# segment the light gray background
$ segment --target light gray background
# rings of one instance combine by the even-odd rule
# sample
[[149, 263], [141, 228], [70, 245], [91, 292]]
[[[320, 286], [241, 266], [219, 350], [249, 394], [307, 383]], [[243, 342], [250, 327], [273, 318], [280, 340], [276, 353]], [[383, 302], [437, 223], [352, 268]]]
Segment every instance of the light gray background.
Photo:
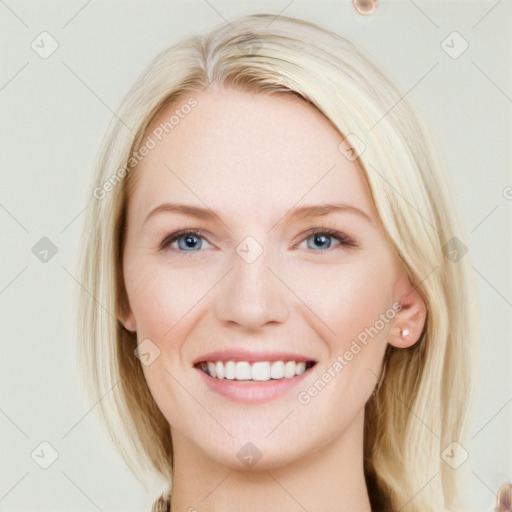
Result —
[[[447, 159], [456, 197], [469, 238], [469, 248], [479, 289], [482, 318], [480, 386], [469, 456], [462, 468], [468, 473], [467, 510], [494, 511], [497, 488], [512, 478], [511, 433], [512, 429], [511, 336], [512, 319], [511, 252], [512, 177], [510, 164], [512, 95], [511, 89], [512, 7], [511, 0], [487, 1], [379, 0], [377, 12], [366, 18], [355, 13], [350, 0], [308, 2], [297, 0], [232, 2], [216, 0], [168, 2], [57, 1], [49, 2], [0, 0], [1, 46], [0, 98], [2, 119], [0, 139], [2, 164], [0, 203], [2, 262], [0, 274], [0, 300], [2, 328], [0, 426], [2, 445], [0, 484], [0, 511], [149, 511], [153, 497], [146, 494], [104, 437], [84, 401], [75, 373], [72, 307], [76, 257], [91, 165], [108, 121], [130, 85], [156, 53], [186, 35], [210, 29], [224, 19], [253, 12], [281, 13], [314, 21], [354, 40], [382, 66], [410, 97], [434, 129]], [[43, 60], [30, 46], [43, 30], [49, 32], [59, 45], [56, 53]], [[455, 30], [470, 44], [460, 57], [454, 60], [441, 48], [441, 42]], [[32, 247], [45, 235], [59, 248], [57, 254], [44, 264], [32, 252]], [[46, 458], [50, 450], [38, 448], [42, 441], [49, 442], [60, 455], [48, 469], [41, 469], [30, 456], [36, 447]]]

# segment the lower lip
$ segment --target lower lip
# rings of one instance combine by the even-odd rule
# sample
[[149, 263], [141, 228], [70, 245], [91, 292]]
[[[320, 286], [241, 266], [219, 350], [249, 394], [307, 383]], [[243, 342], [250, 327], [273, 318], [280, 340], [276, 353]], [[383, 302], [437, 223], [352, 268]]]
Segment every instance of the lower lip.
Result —
[[241, 381], [226, 379], [219, 379], [211, 377], [199, 368], [193, 368], [198, 371], [208, 387], [213, 391], [235, 402], [253, 404], [268, 402], [284, 395], [304, 380], [310, 372], [312, 368], [310, 368], [300, 375], [290, 378], [285, 378], [276, 380], [260, 381]]

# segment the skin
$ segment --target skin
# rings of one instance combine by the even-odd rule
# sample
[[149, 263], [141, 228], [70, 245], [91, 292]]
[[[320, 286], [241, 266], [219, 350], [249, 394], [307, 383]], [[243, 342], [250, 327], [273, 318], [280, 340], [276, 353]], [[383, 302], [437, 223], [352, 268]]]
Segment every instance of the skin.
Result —
[[[357, 162], [348, 160], [338, 148], [343, 138], [315, 108], [298, 98], [281, 95], [265, 95], [212, 86], [196, 96], [199, 104], [138, 164], [135, 187], [128, 204], [123, 270], [129, 305], [122, 319], [125, 328], [137, 332], [138, 342], [148, 338], [160, 349], [160, 356], [142, 369], [153, 397], [169, 423], [173, 441], [175, 470], [171, 506], [173, 511], [228, 512], [243, 509], [250, 512], [274, 510], [328, 512], [371, 511], [363, 471], [364, 406], [377, 383], [387, 343], [405, 348], [418, 341], [425, 320], [426, 306], [409, 281], [386, 237]], [[285, 395], [263, 404], [238, 404], [208, 389], [192, 362], [209, 351], [235, 347], [302, 353], [318, 361], [301, 384]], [[297, 393], [308, 389], [351, 345], [357, 335], [373, 324], [398, 301], [403, 309], [379, 331], [325, 387], [305, 405], [298, 402]], [[347, 210], [310, 218], [292, 219], [290, 213], [295, 207], [342, 202], [364, 211], [371, 220]], [[210, 208], [219, 216], [210, 221], [172, 212], [148, 213], [163, 203], [175, 202]], [[249, 235], [265, 250], [252, 264], [241, 258], [235, 248]], [[186, 228], [203, 230], [204, 238], [193, 239], [188, 251], [184, 236], [161, 249], [161, 243], [171, 233]], [[249, 441], [263, 454], [253, 467], [243, 466], [236, 453]], [[317, 239], [327, 227], [347, 235], [357, 246], [342, 245], [336, 238]], [[176, 104], [161, 111], [149, 126], [146, 135], [173, 114]], [[400, 329], [409, 329], [410, 335], [404, 340], [399, 336]]]

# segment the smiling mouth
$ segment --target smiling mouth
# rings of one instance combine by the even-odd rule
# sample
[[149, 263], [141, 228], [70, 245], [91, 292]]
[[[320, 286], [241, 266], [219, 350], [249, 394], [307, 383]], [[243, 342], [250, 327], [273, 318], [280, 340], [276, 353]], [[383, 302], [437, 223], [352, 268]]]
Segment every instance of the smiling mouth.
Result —
[[202, 361], [194, 365], [212, 378], [222, 380], [247, 381], [256, 381], [261, 382], [288, 379], [298, 376], [306, 372], [316, 364], [316, 361], [260, 361], [256, 362], [240, 361], [228, 361], [224, 362], [220, 361]]

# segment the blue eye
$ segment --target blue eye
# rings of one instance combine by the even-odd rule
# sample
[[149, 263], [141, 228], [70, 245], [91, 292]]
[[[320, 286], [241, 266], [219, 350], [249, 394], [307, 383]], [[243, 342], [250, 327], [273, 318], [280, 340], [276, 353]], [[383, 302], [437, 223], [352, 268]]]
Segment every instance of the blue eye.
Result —
[[[338, 246], [346, 245], [349, 246], [356, 246], [347, 236], [342, 233], [333, 230], [324, 230], [310, 231], [311, 235], [304, 240], [312, 240], [312, 243], [317, 245], [317, 249], [321, 250], [330, 249], [331, 247], [331, 240], [333, 238], [339, 242]], [[312, 248], [315, 249], [315, 247], [307, 244], [308, 248]]]
[[163, 240], [161, 244], [161, 250], [169, 246], [176, 241], [178, 241], [178, 250], [185, 252], [197, 252], [197, 249], [201, 249], [204, 238], [198, 231], [190, 230], [183, 230], [170, 235]]
[[[312, 244], [307, 244], [307, 249], [314, 249], [314, 252], [321, 252], [331, 249], [332, 244], [331, 239], [335, 239], [338, 243], [337, 246], [344, 246], [355, 247], [356, 245], [349, 237], [342, 233], [334, 230], [317, 228], [309, 231], [308, 236], [303, 240], [307, 241], [312, 240]], [[160, 249], [163, 250], [171, 246], [174, 242], [178, 242], [177, 248], [172, 248], [179, 252], [199, 252], [203, 247], [203, 241], [207, 242], [201, 231], [187, 229], [179, 231], [168, 236], [161, 242]]]
[[[323, 234], [317, 234], [312, 237], [308, 237], [307, 241], [308, 240], [312, 239], [314, 244], [321, 245], [320, 249], [326, 249], [330, 248], [331, 244], [331, 237], [327, 235]], [[309, 249], [314, 247], [311, 247], [308, 245]]]

